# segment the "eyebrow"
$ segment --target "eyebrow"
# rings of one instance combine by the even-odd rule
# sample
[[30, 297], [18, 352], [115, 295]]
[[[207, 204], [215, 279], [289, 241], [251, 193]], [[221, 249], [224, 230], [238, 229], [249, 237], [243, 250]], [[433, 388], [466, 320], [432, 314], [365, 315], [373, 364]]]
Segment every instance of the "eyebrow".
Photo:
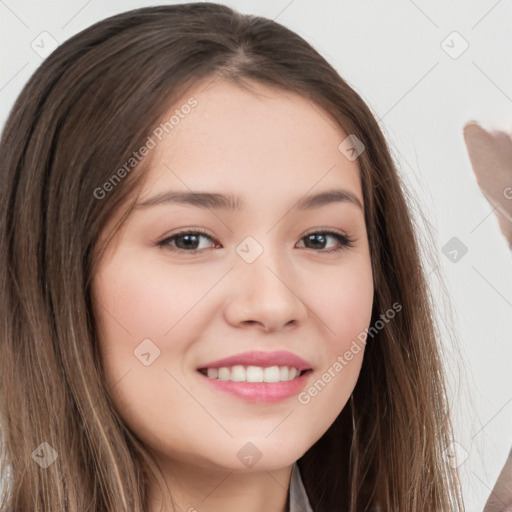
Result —
[[[225, 194], [205, 192], [188, 192], [168, 191], [152, 197], [140, 203], [136, 204], [135, 208], [143, 208], [157, 205], [168, 204], [179, 204], [190, 205], [202, 208], [232, 210], [240, 210], [245, 208], [244, 202], [238, 197], [231, 194]], [[362, 210], [364, 209], [358, 197], [350, 191], [342, 189], [333, 189], [310, 195], [306, 195], [297, 201], [295, 206], [300, 210], [309, 210], [335, 203], [345, 203], [352, 204]]]

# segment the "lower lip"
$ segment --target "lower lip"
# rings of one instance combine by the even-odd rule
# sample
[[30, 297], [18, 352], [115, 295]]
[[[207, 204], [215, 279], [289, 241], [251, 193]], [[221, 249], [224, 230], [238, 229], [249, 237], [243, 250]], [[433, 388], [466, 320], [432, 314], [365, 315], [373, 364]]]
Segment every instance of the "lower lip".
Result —
[[224, 381], [210, 378], [197, 371], [199, 376], [206, 380], [210, 384], [220, 391], [231, 394], [250, 402], [255, 402], [268, 403], [277, 402], [298, 394], [304, 387], [313, 370], [308, 370], [298, 377], [290, 381], [271, 383], [260, 382], [256, 383], [228, 381]]

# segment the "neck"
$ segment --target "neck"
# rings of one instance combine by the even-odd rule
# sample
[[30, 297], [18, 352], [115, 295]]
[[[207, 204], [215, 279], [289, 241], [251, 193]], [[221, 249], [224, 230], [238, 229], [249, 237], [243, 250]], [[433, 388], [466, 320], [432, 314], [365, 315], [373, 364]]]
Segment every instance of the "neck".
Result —
[[231, 471], [213, 467], [209, 469], [179, 462], [173, 461], [164, 465], [160, 463], [167, 488], [162, 492], [156, 482], [152, 481], [149, 488], [148, 512], [238, 512], [242, 510], [246, 512], [288, 512], [287, 502], [292, 466], [271, 470]]

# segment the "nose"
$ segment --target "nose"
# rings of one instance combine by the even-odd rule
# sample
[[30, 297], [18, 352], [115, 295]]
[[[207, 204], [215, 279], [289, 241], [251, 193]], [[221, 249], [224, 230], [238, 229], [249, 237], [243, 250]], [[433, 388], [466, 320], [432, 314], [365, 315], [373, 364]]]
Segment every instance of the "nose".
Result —
[[237, 257], [229, 291], [230, 296], [225, 307], [225, 318], [232, 326], [245, 328], [258, 329], [268, 332], [293, 329], [303, 324], [309, 312], [303, 298], [305, 288], [285, 257], [269, 250], [265, 249], [256, 261], [249, 263]]

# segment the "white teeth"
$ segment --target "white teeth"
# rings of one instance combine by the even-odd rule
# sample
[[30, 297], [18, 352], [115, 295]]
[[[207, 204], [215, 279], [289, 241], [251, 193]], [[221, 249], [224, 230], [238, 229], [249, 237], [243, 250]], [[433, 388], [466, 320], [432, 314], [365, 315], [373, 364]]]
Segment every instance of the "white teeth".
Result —
[[230, 376], [230, 369], [226, 367], [222, 367], [218, 369], [218, 379], [221, 380], [229, 380]]
[[218, 369], [216, 368], [208, 368], [207, 371], [207, 376], [210, 378], [217, 379], [218, 375]]
[[264, 373], [264, 382], [269, 382], [273, 383], [281, 381], [280, 380], [280, 374], [279, 367], [277, 366], [271, 366], [273, 367], [269, 367], [265, 368]]
[[230, 379], [231, 381], [240, 382], [246, 381], [246, 373], [244, 367], [240, 365], [236, 365], [232, 367], [231, 371], [231, 375]]
[[263, 368], [255, 366], [248, 366], [246, 370], [246, 378], [247, 382], [263, 382], [264, 380], [264, 373]]
[[294, 367], [280, 366], [264, 367], [236, 365], [232, 367], [208, 368], [206, 373], [209, 378], [225, 381], [244, 382], [265, 382], [269, 383], [284, 382], [292, 380], [297, 377], [300, 372]]

